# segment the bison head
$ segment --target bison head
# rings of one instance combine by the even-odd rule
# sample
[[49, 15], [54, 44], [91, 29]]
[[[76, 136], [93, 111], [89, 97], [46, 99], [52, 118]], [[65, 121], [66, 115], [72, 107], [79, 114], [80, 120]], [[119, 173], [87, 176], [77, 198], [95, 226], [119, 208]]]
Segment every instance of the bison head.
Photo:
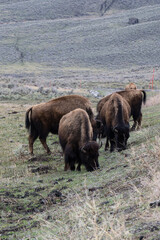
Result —
[[129, 137], [129, 123], [128, 125], [126, 124], [123, 126], [118, 126], [114, 127], [113, 131], [114, 130], [115, 141], [116, 147], [118, 151], [124, 150], [126, 149], [127, 141]]
[[95, 170], [100, 167], [99, 166], [98, 159], [99, 153], [98, 151], [100, 147], [97, 143], [98, 142], [92, 141], [87, 143], [81, 148], [80, 155], [81, 161], [84, 166], [85, 166], [87, 171], [91, 171]]

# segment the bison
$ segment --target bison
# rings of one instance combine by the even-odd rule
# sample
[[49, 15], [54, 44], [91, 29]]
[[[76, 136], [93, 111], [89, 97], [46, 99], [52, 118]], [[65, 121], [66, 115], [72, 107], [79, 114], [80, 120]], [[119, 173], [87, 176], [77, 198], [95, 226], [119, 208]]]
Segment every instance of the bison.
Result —
[[44, 148], [46, 149], [47, 153], [50, 153], [50, 150], [46, 142], [46, 139], [49, 133], [50, 132], [54, 134], [58, 134], [58, 132], [59, 122], [63, 115], [64, 115], [77, 108], [79, 108], [83, 109], [87, 112], [92, 125], [94, 130], [94, 139], [96, 139], [97, 133], [97, 126], [99, 126], [95, 120], [94, 117], [92, 110], [90, 101], [86, 98], [78, 95], [67, 95], [69, 96], [58, 97], [60, 98], [53, 99], [45, 103], [41, 103], [33, 106], [26, 111], [25, 120], [25, 125], [29, 132], [29, 150], [32, 155], [33, 153], [33, 145], [38, 136]]
[[98, 142], [92, 141], [93, 137], [93, 131], [88, 115], [84, 110], [79, 108], [74, 110], [67, 114], [62, 117], [59, 124], [59, 128], [58, 132], [59, 138], [60, 143], [63, 150], [65, 161], [65, 166], [64, 171], [69, 170], [67, 169], [75, 170], [75, 163], [78, 163], [77, 170], [80, 171], [81, 169], [81, 163], [85, 166], [87, 171], [92, 171], [98, 168], [99, 168], [98, 158], [99, 154], [98, 152], [99, 148]]
[[[142, 101], [145, 105], [146, 99], [146, 92], [143, 90], [130, 90], [126, 91], [120, 91], [116, 93], [120, 95], [129, 103], [129, 104], [131, 108], [131, 116], [133, 117], [133, 121], [134, 121], [133, 125], [131, 128], [131, 130], [135, 130], [137, 126], [137, 130], [138, 129], [141, 127], [142, 115], [141, 109], [142, 105]], [[97, 119], [99, 119], [99, 115], [102, 108], [106, 101], [108, 101], [112, 94], [103, 98], [98, 102], [97, 107], [97, 113], [98, 111]]]
[[101, 137], [107, 137], [106, 141], [105, 150], [107, 150], [110, 141], [110, 151], [112, 152], [115, 148], [116, 147], [118, 151], [124, 150], [126, 148], [128, 137], [129, 139], [129, 121], [131, 109], [127, 101], [120, 95], [116, 93], [113, 93], [109, 99], [103, 106], [100, 112], [100, 117], [102, 121], [104, 128], [103, 136]]
[[132, 83], [127, 84], [125, 88], [126, 92], [128, 90], [136, 90], [137, 89], [136, 84], [135, 84], [131, 82]]

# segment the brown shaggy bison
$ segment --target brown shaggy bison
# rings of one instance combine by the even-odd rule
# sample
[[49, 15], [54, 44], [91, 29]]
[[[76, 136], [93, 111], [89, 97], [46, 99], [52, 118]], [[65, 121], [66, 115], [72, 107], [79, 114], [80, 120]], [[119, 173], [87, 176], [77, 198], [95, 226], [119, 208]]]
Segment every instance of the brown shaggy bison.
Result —
[[99, 146], [96, 141], [92, 141], [93, 137], [93, 132], [91, 124], [87, 112], [82, 109], [75, 109], [62, 117], [59, 124], [59, 131], [58, 129], [59, 140], [63, 150], [65, 161], [65, 166], [64, 171], [69, 170], [67, 169], [75, 170], [75, 163], [78, 163], [77, 170], [81, 171], [81, 163], [85, 166], [87, 171], [92, 171], [99, 167], [98, 159], [99, 153], [98, 154]]
[[116, 93], [113, 93], [109, 99], [103, 106], [100, 112], [100, 117], [102, 121], [104, 128], [103, 136], [101, 137], [107, 137], [105, 148], [105, 150], [107, 150], [110, 141], [110, 151], [112, 152], [115, 148], [119, 151], [124, 150], [126, 147], [127, 141], [129, 137], [129, 125], [130, 111], [130, 107], [128, 103], [123, 97]]
[[29, 132], [29, 150], [32, 155], [33, 153], [33, 145], [38, 136], [40, 140], [45, 149], [46, 149], [47, 153], [50, 153], [50, 150], [46, 142], [46, 139], [49, 133], [50, 132], [54, 134], [58, 134], [58, 132], [59, 122], [62, 117], [62, 116], [75, 109], [78, 108], [84, 109], [87, 112], [94, 130], [94, 137], [96, 140], [97, 130], [97, 126], [92, 110], [90, 101], [86, 98], [78, 95], [67, 95], [69, 96], [58, 97], [60, 98], [53, 99], [45, 103], [38, 104], [33, 106], [27, 110], [25, 117], [25, 125]]
[[[131, 129], [132, 130], [138, 129], [141, 127], [142, 115], [141, 111], [142, 103], [142, 101], [145, 105], [146, 99], [146, 92], [143, 90], [130, 90], [126, 91], [120, 91], [116, 93], [120, 95], [129, 103], [129, 104], [131, 108], [131, 115], [133, 118], [134, 123]], [[108, 101], [112, 94], [103, 98], [98, 102], [97, 107], [97, 113], [98, 111], [97, 119], [99, 119], [99, 115], [102, 108], [106, 101]]]
[[129, 90], [136, 90], [137, 89], [136, 84], [132, 83], [130, 83], [126, 85], [125, 89], [126, 91]]

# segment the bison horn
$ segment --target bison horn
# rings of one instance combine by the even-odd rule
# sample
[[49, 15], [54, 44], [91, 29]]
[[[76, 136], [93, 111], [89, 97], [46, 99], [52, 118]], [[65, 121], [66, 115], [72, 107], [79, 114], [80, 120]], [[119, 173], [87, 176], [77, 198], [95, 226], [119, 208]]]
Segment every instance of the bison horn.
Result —
[[117, 133], [118, 133], [118, 130], [116, 125], [113, 129], [114, 132]]
[[84, 149], [85, 145], [83, 147], [82, 146], [80, 150], [84, 153], [86, 153], [86, 150]]

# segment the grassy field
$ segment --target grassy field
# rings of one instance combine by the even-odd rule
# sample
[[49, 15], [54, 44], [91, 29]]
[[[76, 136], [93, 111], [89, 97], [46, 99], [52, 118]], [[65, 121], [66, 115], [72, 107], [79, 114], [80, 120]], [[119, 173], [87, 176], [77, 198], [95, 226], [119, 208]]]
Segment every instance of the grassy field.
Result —
[[[9, 103], [5, 102], [1, 102], [0, 107], [1, 116], [0, 121], [1, 134], [0, 145], [1, 150], [0, 155], [1, 162], [0, 169], [0, 180], [1, 184], [0, 193], [0, 207], [1, 211], [0, 224], [0, 239], [61, 239], [108, 239], [137, 239], [158, 240], [160, 236], [160, 218], [159, 199], [160, 195], [159, 180], [160, 140], [159, 136], [160, 126], [160, 106], [159, 95], [149, 98], [146, 107], [143, 107], [143, 125], [141, 131], [131, 132], [128, 144], [128, 149], [122, 152], [116, 152], [112, 153], [104, 151], [104, 144], [101, 149], [99, 158], [100, 170], [93, 173], [88, 173], [83, 167], [81, 172], [64, 172], [64, 163], [62, 151], [59, 145], [57, 136], [49, 135], [48, 139], [48, 143], [52, 151], [50, 157], [46, 154], [38, 139], [35, 143], [35, 156], [31, 157], [28, 153], [28, 148], [27, 133], [24, 128], [24, 116], [29, 104], [16, 103], [13, 101]], [[94, 108], [97, 102], [96, 98], [91, 99]]]
[[[160, 7], [159, 0], [134, 0], [104, 0], [100, 1], [92, 0], [11, 0], [0, 0], [0, 7], [0, 148], [0, 240], [120, 240], [160, 240], [160, 169], [159, 165], [160, 157], [160, 83], [159, 79], [160, 73], [159, 63], [160, 59]], [[96, 115], [96, 105], [100, 98], [115, 91], [123, 89], [130, 82], [134, 82], [139, 89], [145, 89], [147, 93], [147, 103], [142, 110], [143, 114], [142, 129], [131, 133], [128, 143], [128, 147], [125, 151], [112, 153], [104, 151], [105, 138], [99, 156], [100, 169], [91, 173], [86, 171], [83, 166], [81, 172], [64, 172], [64, 161], [62, 151], [58, 140], [58, 136], [50, 134], [47, 140], [52, 153], [48, 157], [38, 139], [34, 145], [35, 154], [32, 158], [28, 152], [28, 134], [24, 126], [25, 112], [31, 105], [47, 101], [52, 98], [68, 94], [78, 94], [88, 97], [92, 103], [93, 109]], [[139, 19], [139, 23], [134, 25], [128, 25], [129, 17], [135, 17]], [[154, 90], [149, 89], [149, 84], [153, 76], [154, 70]], [[107, 7], [112, 3], [107, 11], [100, 10], [106, 3]]]

